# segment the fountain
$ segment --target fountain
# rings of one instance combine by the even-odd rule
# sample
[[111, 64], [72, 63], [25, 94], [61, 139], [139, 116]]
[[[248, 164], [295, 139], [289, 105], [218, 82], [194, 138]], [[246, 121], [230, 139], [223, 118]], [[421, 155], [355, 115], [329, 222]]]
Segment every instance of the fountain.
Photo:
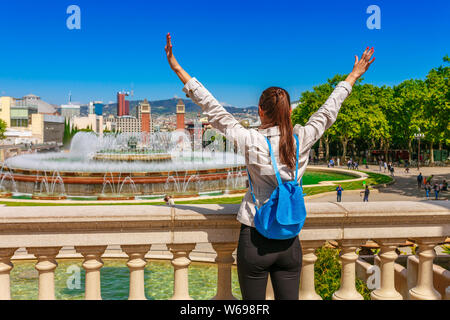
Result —
[[[224, 191], [236, 188], [242, 191], [246, 186], [245, 160], [243, 156], [234, 153], [233, 148], [228, 147], [222, 136], [209, 128], [206, 136], [202, 131], [202, 126], [196, 123], [191, 139], [191, 133], [187, 131], [159, 132], [155, 133], [126, 133], [98, 135], [92, 132], [79, 132], [73, 137], [70, 150], [61, 152], [26, 154], [6, 159], [1, 178], [9, 180], [13, 179], [18, 193], [32, 194], [36, 196], [49, 196], [54, 192], [60, 192], [53, 196], [80, 197], [95, 197], [99, 199], [126, 198], [160, 196], [170, 193], [175, 197], [191, 197], [207, 192], [223, 193]], [[243, 178], [230, 181], [229, 172]]]
[[229, 194], [242, 193], [246, 191], [246, 188], [242, 188], [243, 184], [245, 187], [247, 178], [243, 176], [242, 171], [238, 170], [230, 169], [227, 174], [226, 183], [227, 189], [225, 190], [225, 194]]
[[13, 192], [17, 192], [17, 187], [13, 174], [10, 169], [7, 168], [6, 169], [3, 163], [2, 166], [0, 170], [0, 198], [8, 198], [12, 197], [13, 193]]
[[[62, 178], [57, 170], [55, 170], [50, 177], [47, 175], [47, 171], [44, 171], [42, 177], [37, 172], [36, 176], [34, 192], [33, 191], [32, 199], [39, 200], [63, 200], [67, 198], [64, 186], [64, 183]], [[57, 192], [57, 188], [59, 185], [59, 192]]]
[[[122, 178], [120, 172], [118, 177], [113, 176], [112, 172], [104, 175], [104, 179], [103, 186], [101, 194], [98, 195], [97, 200], [134, 200], [137, 193], [136, 185], [130, 176]], [[127, 185], [129, 189], [128, 192], [123, 192], [124, 185]], [[109, 187], [110, 193], [105, 192]]]

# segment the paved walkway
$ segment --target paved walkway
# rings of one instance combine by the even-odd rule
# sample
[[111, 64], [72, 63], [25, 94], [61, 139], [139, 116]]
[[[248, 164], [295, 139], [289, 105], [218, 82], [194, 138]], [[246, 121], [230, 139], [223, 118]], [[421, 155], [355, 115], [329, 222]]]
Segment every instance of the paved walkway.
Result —
[[[417, 176], [419, 171], [415, 168], [410, 169], [409, 173], [405, 173], [404, 168], [395, 167], [394, 178], [395, 178], [395, 182], [387, 187], [371, 190], [369, 201], [426, 201], [425, 189], [418, 189], [417, 184]], [[434, 176], [432, 180], [441, 183], [444, 178], [447, 182], [450, 180], [450, 167], [424, 167], [420, 169], [420, 171], [424, 177]], [[342, 202], [356, 202], [364, 200], [360, 195], [360, 191], [343, 191], [342, 198]], [[336, 202], [336, 193], [333, 192], [315, 196], [307, 200], [309, 202], [323, 202], [325, 201]], [[450, 192], [439, 192], [439, 200], [448, 200], [450, 197]], [[365, 169], [364, 167], [360, 167], [361, 170], [380, 173], [379, 168], [378, 166], [369, 166], [369, 169]], [[432, 191], [430, 195], [430, 199], [434, 199], [434, 191]], [[381, 173], [385, 173], [383, 168]]]

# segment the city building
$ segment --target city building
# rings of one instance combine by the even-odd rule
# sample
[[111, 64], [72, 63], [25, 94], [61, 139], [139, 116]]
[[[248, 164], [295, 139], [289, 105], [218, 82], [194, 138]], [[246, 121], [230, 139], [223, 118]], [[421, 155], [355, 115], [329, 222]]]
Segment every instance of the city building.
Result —
[[3, 96], [5, 97], [0, 97], [0, 119], [2, 119], [6, 124], [7, 128], [11, 126], [11, 107], [14, 103], [14, 99], [15, 98]]
[[95, 101], [93, 105], [94, 105], [94, 110], [93, 114], [94, 113], [98, 116], [102, 116], [103, 114], [103, 109], [105, 105], [104, 103], [100, 101]]
[[31, 132], [33, 138], [37, 139], [38, 143], [43, 143], [54, 142], [62, 145], [63, 141], [65, 122], [65, 118], [62, 116], [43, 114], [36, 113], [32, 115], [32, 119]]
[[102, 101], [91, 101], [89, 104], [88, 110], [88, 114], [94, 114], [100, 116], [104, 115], [103, 114], [103, 109], [105, 105]]
[[137, 117], [140, 121], [141, 123], [141, 131], [144, 132], [149, 132], [149, 133], [153, 132], [152, 123], [151, 112], [151, 108], [150, 104], [146, 98], [145, 100], [139, 103], [137, 110]]
[[103, 134], [103, 116], [99, 116], [95, 114], [89, 114], [88, 116], [82, 117], [73, 117], [71, 120], [71, 125], [76, 128], [79, 129], [90, 129], [97, 133], [101, 135]]
[[117, 116], [119, 117], [124, 116], [128, 116], [130, 111], [129, 103], [130, 102], [126, 100], [126, 96], [130, 95], [129, 94], [128, 92], [118, 92], [117, 95]]
[[32, 122], [31, 115], [38, 112], [38, 106], [31, 100], [17, 99], [10, 97], [0, 97], [0, 119], [6, 122], [7, 128], [14, 127], [27, 128]]
[[10, 126], [13, 127], [23, 127], [27, 128], [28, 126], [32, 124], [32, 115], [38, 113], [38, 105], [33, 105], [34, 101], [15, 100], [13, 105], [11, 105], [10, 112], [10, 117], [11, 121]]
[[80, 112], [81, 106], [77, 104], [69, 104], [65, 105], [61, 105], [60, 112], [61, 116], [62, 116], [67, 119], [69, 119], [76, 116], [80, 116]]
[[37, 107], [37, 112], [41, 114], [56, 115], [58, 115], [56, 106], [50, 104], [42, 100], [40, 97], [33, 94], [30, 94], [23, 97], [22, 98], [23, 104], [28, 105], [32, 105]]
[[106, 129], [110, 131], [115, 131], [124, 133], [127, 132], [141, 132], [141, 121], [137, 117], [131, 116], [122, 116], [118, 117], [110, 116], [106, 118]]
[[184, 130], [185, 128], [185, 105], [181, 99], [180, 98], [176, 106], [176, 129], [179, 130]]
[[90, 101], [92, 102], [89, 102], [88, 110], [88, 114], [94, 114], [94, 102]]

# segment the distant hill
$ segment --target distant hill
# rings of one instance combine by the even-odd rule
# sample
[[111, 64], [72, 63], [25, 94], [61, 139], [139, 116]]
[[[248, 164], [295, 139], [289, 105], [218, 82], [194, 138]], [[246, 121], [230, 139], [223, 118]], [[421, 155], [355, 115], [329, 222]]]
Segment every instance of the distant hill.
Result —
[[[151, 108], [151, 112], [154, 114], [172, 114], [176, 113], [176, 106], [178, 102], [179, 98], [171, 98], [173, 99], [159, 100], [149, 101]], [[232, 114], [249, 112], [257, 114], [257, 107], [254, 106], [242, 108], [231, 106], [226, 106], [225, 109]], [[185, 109], [187, 113], [192, 112], [197, 113], [201, 112], [201, 108], [194, 103], [188, 99], [182, 99], [185, 105]], [[105, 106], [103, 111], [107, 114], [112, 114], [117, 115], [117, 103], [113, 103]], [[130, 115], [136, 115], [136, 109], [138, 105], [142, 100], [135, 100], [130, 102]]]

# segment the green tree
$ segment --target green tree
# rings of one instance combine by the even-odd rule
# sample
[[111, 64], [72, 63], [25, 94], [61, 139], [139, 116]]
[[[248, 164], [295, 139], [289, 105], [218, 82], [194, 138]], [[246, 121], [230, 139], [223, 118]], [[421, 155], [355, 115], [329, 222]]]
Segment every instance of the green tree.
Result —
[[393, 136], [394, 144], [401, 148], [407, 148], [409, 152], [409, 160], [411, 160], [412, 151], [412, 142], [414, 139], [414, 134], [419, 132], [419, 129], [423, 131], [426, 125], [427, 120], [424, 118], [423, 107], [426, 94], [426, 87], [424, 81], [411, 79], [412, 80], [406, 80], [393, 88], [394, 96], [394, 103], [390, 104], [385, 111], [392, 126], [396, 130], [393, 130]]
[[0, 119], [0, 140], [5, 139], [5, 135], [4, 135], [6, 131], [7, 125], [7, 124], [4, 120]]
[[[425, 81], [427, 89], [424, 106], [424, 115], [427, 120], [425, 139], [429, 142], [430, 162], [434, 163], [433, 148], [435, 143], [444, 144], [448, 145], [450, 141], [450, 134], [449, 120], [448, 122], [450, 111], [450, 67], [442, 65], [437, 68], [433, 68], [428, 74]], [[448, 56], [445, 56], [442, 61], [447, 64], [450, 62]]]

